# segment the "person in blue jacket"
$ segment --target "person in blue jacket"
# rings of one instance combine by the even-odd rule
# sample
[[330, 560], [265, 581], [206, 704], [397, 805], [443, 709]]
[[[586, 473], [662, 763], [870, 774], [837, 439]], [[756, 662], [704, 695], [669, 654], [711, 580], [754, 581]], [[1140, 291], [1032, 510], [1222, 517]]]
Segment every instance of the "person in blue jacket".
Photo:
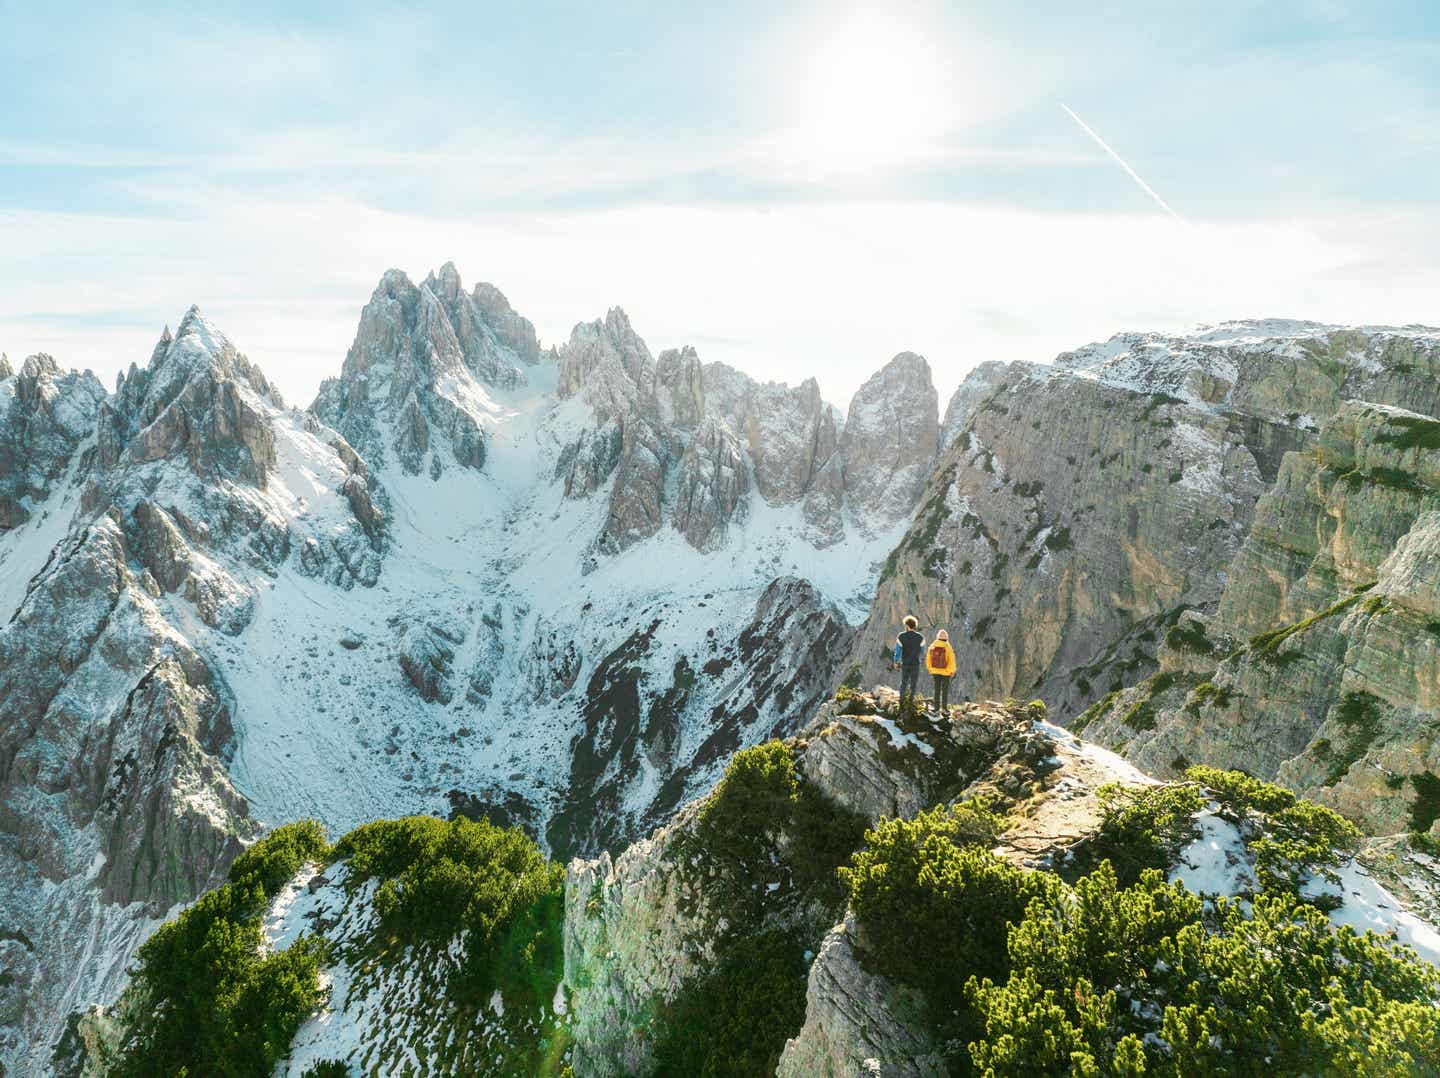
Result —
[[921, 663], [924, 651], [924, 636], [918, 632], [918, 619], [908, 614], [903, 620], [904, 629], [897, 638], [893, 653], [892, 669], [898, 666], [901, 672], [900, 697], [901, 706], [905, 705], [907, 699], [913, 700], [916, 691]]

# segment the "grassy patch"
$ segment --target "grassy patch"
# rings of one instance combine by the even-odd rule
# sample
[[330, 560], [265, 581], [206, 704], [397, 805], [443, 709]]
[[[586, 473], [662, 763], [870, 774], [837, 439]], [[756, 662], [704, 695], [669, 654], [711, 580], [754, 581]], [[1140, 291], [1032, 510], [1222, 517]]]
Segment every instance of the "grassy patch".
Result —
[[1355, 592], [1330, 606], [1294, 624], [1252, 636], [1249, 642], [1251, 653], [1257, 660], [1278, 664], [1282, 662], [1279, 650], [1282, 644], [1292, 637], [1306, 631], [1320, 622], [1343, 612], [1364, 599], [1364, 592]]
[[1413, 832], [1426, 833], [1440, 816], [1440, 777], [1427, 770], [1409, 777], [1416, 794], [1415, 800], [1412, 804], [1410, 828]]
[[1337, 785], [1352, 766], [1362, 758], [1376, 739], [1380, 731], [1379, 700], [1367, 691], [1347, 692], [1334, 715], [1346, 732], [1347, 736], [1345, 750], [1334, 756], [1323, 785], [1330, 787]]
[[1430, 450], [1440, 449], [1440, 421], [1432, 418], [1415, 416], [1392, 416], [1387, 419], [1387, 426], [1391, 429], [1380, 433], [1376, 436], [1376, 442], [1392, 444], [1399, 450], [1419, 449]]

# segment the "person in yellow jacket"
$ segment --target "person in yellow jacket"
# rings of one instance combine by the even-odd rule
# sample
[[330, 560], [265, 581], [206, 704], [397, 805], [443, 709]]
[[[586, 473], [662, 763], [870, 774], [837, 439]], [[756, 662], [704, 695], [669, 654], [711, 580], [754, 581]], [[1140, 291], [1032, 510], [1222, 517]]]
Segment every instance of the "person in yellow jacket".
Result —
[[938, 633], [926, 653], [926, 663], [928, 672], [932, 675], [934, 683], [934, 708], [943, 714], [948, 710], [948, 693], [950, 681], [956, 671], [956, 660], [954, 652], [950, 644], [947, 631], [942, 629]]

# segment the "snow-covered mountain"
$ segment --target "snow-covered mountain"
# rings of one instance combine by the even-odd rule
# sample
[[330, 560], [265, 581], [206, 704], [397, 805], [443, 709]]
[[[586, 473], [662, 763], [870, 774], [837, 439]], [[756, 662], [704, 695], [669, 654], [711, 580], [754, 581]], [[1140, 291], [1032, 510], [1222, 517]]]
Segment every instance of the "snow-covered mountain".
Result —
[[733, 750], [793, 729], [834, 684], [884, 558], [902, 533], [937, 452], [939, 408], [926, 361], [902, 352], [863, 387], [843, 418], [815, 385], [763, 384], [684, 348], [653, 355], [620, 309], [576, 328], [564, 346], [542, 352], [532, 327], [487, 283], [466, 292], [450, 264], [418, 285], [391, 270], [373, 293], [343, 367], [308, 410], [287, 407], [257, 367], [195, 309], [107, 394], [89, 374], [63, 374], [49, 357], [32, 357], [0, 382], [0, 813], [0, 953], [9, 976], [0, 993], [0, 1059], [37, 1068], [77, 1007], [114, 997], [133, 949], [161, 917], [217, 881], [234, 853], [265, 826], [314, 815], [338, 832], [375, 817], [412, 813], [468, 814], [526, 823], [559, 855], [596, 852], [642, 833], [711, 781]]

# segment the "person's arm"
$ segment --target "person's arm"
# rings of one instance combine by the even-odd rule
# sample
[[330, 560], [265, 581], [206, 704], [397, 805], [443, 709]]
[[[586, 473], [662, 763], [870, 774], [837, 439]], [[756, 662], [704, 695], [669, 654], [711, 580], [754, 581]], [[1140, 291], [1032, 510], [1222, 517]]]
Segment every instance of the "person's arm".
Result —
[[902, 657], [902, 645], [897, 637], [892, 656], [892, 668], [899, 665]]

